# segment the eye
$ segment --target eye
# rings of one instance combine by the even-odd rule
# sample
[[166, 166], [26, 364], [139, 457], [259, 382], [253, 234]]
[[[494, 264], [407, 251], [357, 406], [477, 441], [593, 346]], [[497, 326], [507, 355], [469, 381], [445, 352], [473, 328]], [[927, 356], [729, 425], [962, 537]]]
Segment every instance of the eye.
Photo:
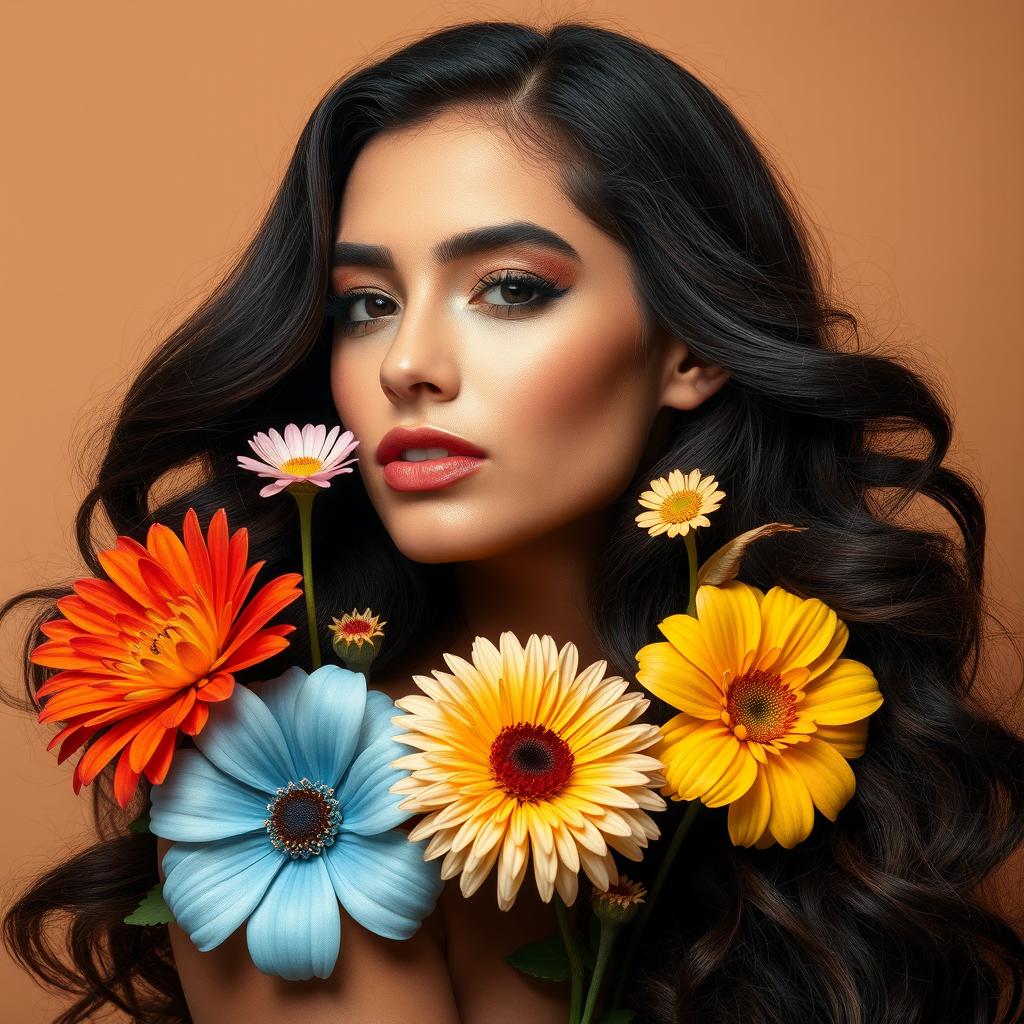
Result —
[[[335, 320], [336, 326], [345, 333], [359, 333], [365, 329], [364, 325], [371, 323], [375, 319], [391, 315], [394, 310], [387, 308], [396, 306], [393, 300], [379, 293], [365, 292], [351, 292], [340, 295], [331, 291], [326, 300], [324, 308], [325, 315]], [[347, 319], [352, 310], [357, 308], [361, 304], [365, 304], [365, 312], [369, 313], [369, 317], [352, 321]]]
[[477, 294], [485, 294], [493, 290], [497, 292], [498, 302], [488, 301], [481, 303], [501, 316], [513, 318], [521, 315], [520, 310], [534, 311], [547, 305], [549, 301], [559, 298], [568, 291], [568, 287], [558, 288], [555, 282], [535, 274], [509, 270], [505, 270], [481, 279], [482, 291]]
[[[496, 316], [512, 319], [539, 310], [568, 291], [568, 287], [559, 288], [555, 282], [539, 275], [522, 271], [504, 270], [484, 277], [478, 283], [477, 297], [495, 291], [494, 301], [478, 302]], [[397, 304], [387, 296], [376, 292], [354, 291], [342, 294], [329, 293], [324, 306], [325, 315], [333, 319], [338, 330], [345, 334], [355, 335], [365, 333], [376, 319], [385, 319], [393, 314]], [[349, 320], [350, 314], [362, 305], [367, 316]]]

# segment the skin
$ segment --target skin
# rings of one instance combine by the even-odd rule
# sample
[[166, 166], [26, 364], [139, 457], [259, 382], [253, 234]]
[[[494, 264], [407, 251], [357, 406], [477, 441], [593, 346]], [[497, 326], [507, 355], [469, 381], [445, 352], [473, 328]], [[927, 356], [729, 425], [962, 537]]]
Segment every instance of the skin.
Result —
[[[365, 290], [380, 298], [357, 301], [346, 320], [365, 322], [351, 333], [335, 324], [330, 384], [340, 420], [360, 441], [357, 466], [375, 509], [400, 550], [415, 561], [454, 563], [463, 610], [445, 635], [426, 638], [407, 660], [372, 685], [396, 698], [417, 690], [410, 676], [444, 668], [443, 651], [469, 658], [473, 638], [512, 630], [524, 642], [533, 631], [577, 644], [581, 668], [603, 658], [584, 609], [586, 571], [607, 534], [607, 506], [629, 483], [641, 461], [662, 450], [671, 410], [693, 410], [728, 381], [728, 372], [697, 359], [682, 339], [650, 329], [647, 360], [643, 358], [644, 315], [633, 289], [629, 254], [582, 215], [561, 193], [556, 164], [532, 157], [469, 108], [447, 111], [422, 127], [379, 133], [364, 147], [351, 170], [342, 198], [336, 240], [390, 248], [396, 269], [348, 265], [334, 267], [330, 287], [338, 294]], [[492, 875], [471, 899], [462, 898], [456, 878], [447, 883], [436, 911], [413, 938], [401, 944], [378, 939], [343, 914], [342, 953], [332, 978], [297, 984], [263, 976], [249, 961], [242, 928], [218, 949], [199, 954], [182, 931], [171, 924], [172, 947], [196, 1024], [224, 1020], [229, 1012], [249, 1021], [460, 1022], [464, 1024], [564, 1024], [569, 987], [527, 978], [503, 962], [522, 943], [556, 933], [553, 908], [541, 902], [529, 875], [512, 910], [498, 911]], [[374, 454], [381, 437], [395, 425], [430, 425], [456, 432], [488, 452], [482, 468], [449, 486], [425, 492], [396, 492], [385, 481]], [[431, 262], [430, 247], [458, 232], [514, 221], [532, 222], [557, 233], [578, 252], [578, 262], [548, 248], [522, 244], [463, 257], [445, 266]], [[533, 299], [536, 290], [479, 284], [482, 277], [505, 270], [552, 278], [565, 295], [521, 312], [507, 308]]]

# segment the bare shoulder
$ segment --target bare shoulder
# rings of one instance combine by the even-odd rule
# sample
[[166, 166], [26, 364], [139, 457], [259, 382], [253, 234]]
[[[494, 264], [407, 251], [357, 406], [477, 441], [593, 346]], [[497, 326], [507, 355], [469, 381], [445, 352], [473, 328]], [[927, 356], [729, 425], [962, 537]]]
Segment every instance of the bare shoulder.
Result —
[[[295, 982], [264, 974], [254, 966], [248, 952], [244, 924], [214, 950], [199, 952], [184, 931], [172, 922], [168, 927], [176, 967], [195, 1024], [218, 1024], [230, 1020], [245, 1020], [253, 1023], [301, 1020], [306, 1024], [335, 1024], [340, 1018], [352, 1024], [403, 1024], [415, 1021], [461, 1024], [436, 927], [422, 927], [406, 941], [386, 940], [365, 929], [342, 910], [342, 950], [335, 970], [329, 978]], [[158, 873], [163, 882], [162, 858], [171, 843], [158, 837]]]
[[457, 878], [447, 882], [439, 902], [443, 916], [447, 941], [446, 960], [463, 1024], [520, 1024], [523, 1020], [536, 1024], [565, 1024], [569, 1011], [569, 985], [526, 976], [508, 964], [504, 959], [524, 944], [559, 934], [553, 905], [542, 903], [528, 876], [512, 909], [504, 912], [498, 909], [493, 872], [476, 893], [468, 898], [461, 896]]

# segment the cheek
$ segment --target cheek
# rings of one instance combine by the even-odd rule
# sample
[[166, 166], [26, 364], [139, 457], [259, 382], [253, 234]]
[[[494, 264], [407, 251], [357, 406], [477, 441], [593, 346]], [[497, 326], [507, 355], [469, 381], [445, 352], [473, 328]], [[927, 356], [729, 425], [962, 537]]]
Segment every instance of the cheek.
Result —
[[514, 392], [515, 425], [507, 436], [515, 442], [503, 446], [519, 485], [534, 484], [536, 493], [563, 494], [573, 491], [583, 503], [605, 502], [617, 495], [633, 476], [650, 428], [653, 398], [649, 373], [644, 371], [639, 324], [620, 315], [598, 323], [575, 322], [570, 330], [560, 330], [529, 370], [522, 374]]
[[352, 430], [358, 439], [369, 424], [371, 392], [366, 382], [378, 380], [378, 364], [369, 362], [367, 348], [361, 351], [355, 346], [346, 346], [343, 341], [335, 342], [332, 352], [330, 375], [332, 398], [340, 419], [346, 428]]

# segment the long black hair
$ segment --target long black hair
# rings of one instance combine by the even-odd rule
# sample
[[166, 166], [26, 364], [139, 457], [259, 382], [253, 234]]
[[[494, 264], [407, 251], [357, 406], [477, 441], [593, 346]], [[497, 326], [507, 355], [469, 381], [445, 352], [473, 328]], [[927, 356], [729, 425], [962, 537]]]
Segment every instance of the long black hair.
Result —
[[[300, 564], [290, 502], [264, 500], [235, 459], [253, 433], [276, 423], [337, 420], [329, 388], [331, 323], [323, 314], [336, 217], [345, 179], [364, 142], [381, 130], [424, 122], [450, 106], [470, 104], [528, 152], [558, 162], [567, 198], [627, 250], [647, 317], [732, 374], [728, 384], [694, 411], [672, 413], [670, 440], [615, 502], [613, 524], [589, 587], [594, 624], [611, 669], [630, 678], [661, 617], [686, 607], [686, 574], [635, 526], [636, 497], [652, 478], [678, 467], [712, 471], [730, 496], [700, 537], [706, 552], [754, 525], [780, 520], [805, 528], [756, 543], [743, 563], [743, 579], [823, 599], [851, 628], [846, 654], [871, 665], [885, 697], [856, 768], [857, 793], [833, 824], [819, 816], [809, 839], [793, 850], [733, 848], [720, 810], [702, 810], [651, 929], [629, 990], [641, 1021], [767, 1022], [827, 1020], [855, 1024], [1010, 1021], [1023, 1011], [1024, 945], [979, 887], [1023, 841], [1024, 742], [977, 697], [989, 608], [983, 601], [984, 512], [978, 489], [966, 473], [944, 466], [953, 424], [939, 387], [905, 357], [864, 350], [857, 317], [833, 297], [827, 258], [788, 187], [729, 107], [678, 62], [626, 35], [587, 23], [559, 23], [545, 30], [514, 23], [471, 22], [445, 28], [347, 74], [326, 93], [304, 127], [278, 192], [241, 258], [200, 306], [151, 355], [126, 391], [95, 479], [76, 517], [77, 542], [89, 570], [100, 576], [93, 515], [100, 508], [114, 531], [141, 539], [156, 520], [177, 529], [190, 506], [205, 525], [218, 507], [249, 530], [252, 558], [266, 559], [263, 580]], [[145, 779], [133, 806], [120, 810], [105, 771], [92, 788], [100, 841], [31, 884], [6, 913], [5, 942], [26, 968], [76, 998], [60, 1024], [82, 1021], [108, 1003], [142, 1022], [190, 1020], [164, 929], [120, 923], [157, 878], [155, 838], [126, 828], [149, 799]], [[455, 607], [451, 566], [415, 564], [396, 550], [355, 474], [320, 497], [314, 521], [318, 609], [323, 617], [368, 604], [390, 623], [379, 670], [403, 657]], [[29, 712], [47, 672], [26, 659], [67, 585], [30, 590], [7, 601], [0, 616], [26, 601], [41, 605], [24, 646]], [[301, 627], [289, 649], [247, 672], [263, 678], [309, 656]], [[926, 496], [949, 514], [954, 531], [929, 526], [909, 514], [916, 496]], [[48, 926], [61, 921], [69, 963]], [[299, 601], [280, 617], [300, 625]], [[660, 842], [641, 869], [657, 867]]]

